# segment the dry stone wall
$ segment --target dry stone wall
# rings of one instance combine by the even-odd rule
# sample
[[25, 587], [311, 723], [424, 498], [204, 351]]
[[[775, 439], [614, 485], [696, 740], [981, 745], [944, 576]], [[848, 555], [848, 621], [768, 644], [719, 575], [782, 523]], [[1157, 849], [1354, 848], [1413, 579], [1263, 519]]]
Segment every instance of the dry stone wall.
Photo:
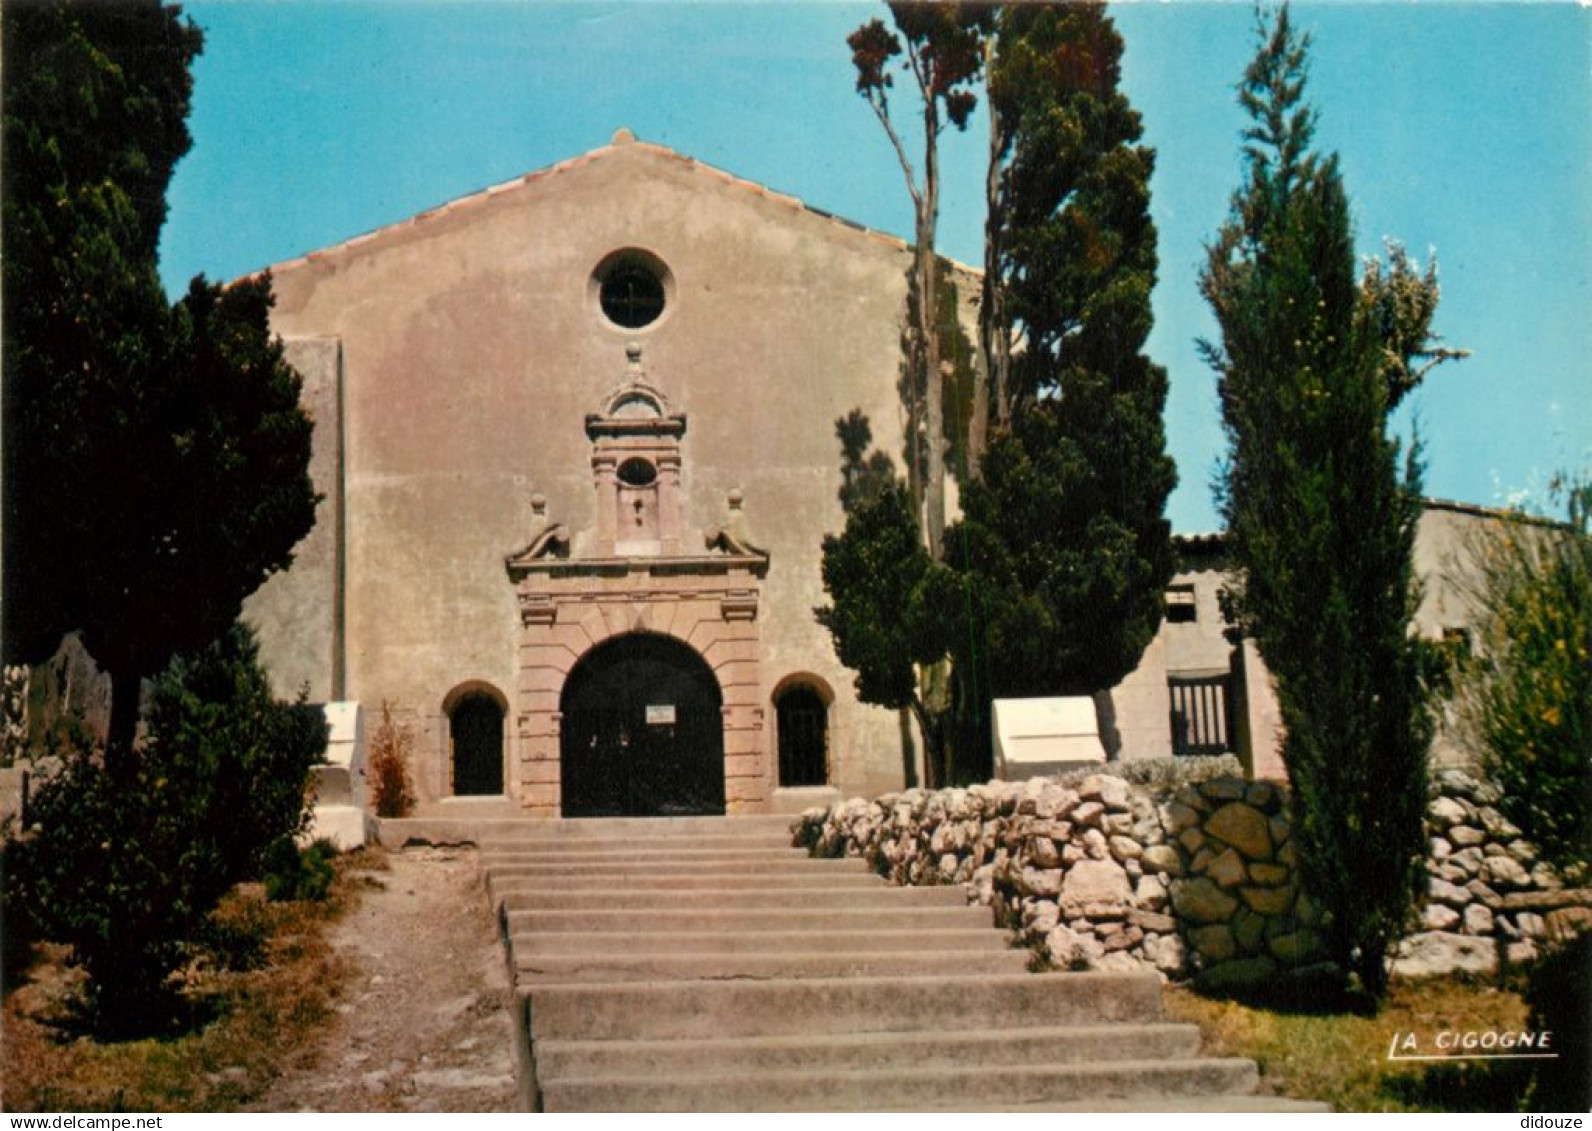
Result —
[[[935, 792], [914, 789], [807, 811], [796, 824], [796, 839], [818, 856], [863, 856], [882, 874], [899, 884], [964, 884], [971, 902], [989, 905], [1023, 944], [1061, 968], [1131, 969], [1149, 965], [1173, 980], [1196, 976], [1212, 989], [1241, 985], [1286, 973], [1297, 978], [1329, 973], [1322, 933], [1326, 913], [1302, 889], [1285, 796], [1280, 788], [1227, 773], [1173, 784], [1138, 784], [1108, 773], [1074, 774], [1019, 783], [996, 782]], [[1575, 902], [1586, 893], [1566, 893], [1495, 807], [1485, 787], [1461, 773], [1438, 774], [1432, 808], [1431, 898], [1422, 911], [1424, 931], [1405, 941], [1399, 968], [1409, 974], [1491, 969], [1498, 959], [1525, 961], [1548, 926], [1541, 910]]]

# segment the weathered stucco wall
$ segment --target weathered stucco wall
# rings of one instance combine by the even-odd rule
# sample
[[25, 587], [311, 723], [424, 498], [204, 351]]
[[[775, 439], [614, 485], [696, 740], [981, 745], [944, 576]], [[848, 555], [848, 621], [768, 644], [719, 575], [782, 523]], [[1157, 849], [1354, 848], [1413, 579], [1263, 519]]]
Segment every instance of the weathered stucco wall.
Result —
[[[772, 555], [759, 610], [764, 700], [792, 672], [810, 673], [833, 698], [829, 727], [835, 785], [847, 792], [873, 792], [902, 783], [902, 731], [894, 714], [860, 706], [812, 609], [822, 603], [818, 538], [842, 526], [835, 419], [858, 407], [870, 417], [878, 445], [895, 454], [902, 442], [896, 386], [907, 253], [898, 241], [850, 227], [657, 147], [624, 142], [314, 256], [275, 267], [275, 328], [286, 337], [335, 338], [342, 346], [346, 695], [375, 707], [385, 699], [413, 718], [432, 751], [420, 783], [427, 797], [445, 792], [443, 697], [461, 682], [481, 680], [513, 698], [520, 620], [503, 559], [529, 539], [531, 494], [546, 494], [549, 520], [571, 528], [576, 557], [595, 522], [590, 450], [581, 422], [624, 375], [626, 342], [641, 342], [647, 375], [690, 420], [682, 443], [685, 528], [691, 538], [723, 521], [729, 491], [744, 491], [747, 535]], [[655, 254], [671, 272], [669, 303], [660, 321], [640, 330], [619, 329], [600, 314], [592, 272], [609, 253], [632, 246]], [[291, 625], [325, 620], [298, 596], [325, 586], [295, 575], [256, 597], [250, 613], [266, 632], [271, 662], [298, 679], [308, 653], [327, 650]], [[302, 573], [320, 571], [320, 555], [305, 553]], [[330, 683], [323, 669], [311, 689]]]

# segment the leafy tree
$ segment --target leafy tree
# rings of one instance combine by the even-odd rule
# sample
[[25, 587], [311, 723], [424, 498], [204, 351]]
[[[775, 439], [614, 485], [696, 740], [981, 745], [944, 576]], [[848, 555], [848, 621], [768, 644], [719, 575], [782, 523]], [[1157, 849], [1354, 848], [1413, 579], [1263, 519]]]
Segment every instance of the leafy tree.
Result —
[[1147, 190], [1154, 154], [1141, 145], [1141, 119], [1118, 88], [1122, 42], [1102, 4], [1034, 4], [1003, 7], [994, 22], [987, 65], [991, 131], [985, 278], [980, 327], [995, 422], [977, 477], [963, 493], [964, 522], [948, 537], [952, 566], [964, 572], [973, 619], [971, 631], [952, 635], [959, 677], [975, 679], [981, 697], [1093, 692], [1113, 685], [1134, 668], [1158, 626], [1172, 561], [1165, 503], [1177, 479], [1163, 436], [1166, 372], [1145, 355], [1157, 258]]
[[171, 978], [205, 934], [207, 918], [225, 892], [240, 881], [260, 877], [271, 846], [303, 832], [308, 816], [306, 791], [310, 769], [324, 754], [327, 727], [318, 711], [273, 701], [251, 630], [240, 624], [199, 654], [177, 657], [153, 686], [148, 747], [142, 755], [108, 763], [85, 746], [69, 752], [64, 770], [41, 786], [29, 806], [29, 832], [8, 851], [9, 880], [44, 937], [72, 945], [74, 960], [87, 967], [94, 1017], [103, 1032], [120, 1037], [150, 1030], [171, 1017], [176, 991]]
[[895, 474], [888, 458], [878, 451], [864, 458], [871, 435], [866, 418], [856, 412], [836, 423], [846, 460], [841, 498], [848, 512], [844, 532], [823, 538], [821, 575], [832, 604], [815, 610], [816, 618], [830, 631], [839, 661], [856, 672], [855, 689], [862, 702], [897, 710], [910, 708], [922, 735], [931, 787], [944, 780], [941, 711], [921, 689], [919, 668], [944, 659], [943, 611], [936, 605], [930, 579], [937, 570], [923, 545], [909, 491]]
[[189, 64], [202, 45], [199, 31], [155, 0], [118, 4], [59, 0], [4, 7], [7, 89], [4, 111], [4, 284], [8, 302], [4, 330], [4, 581], [6, 662], [39, 661], [73, 628], [112, 681], [110, 753], [116, 759], [131, 751], [142, 681], [177, 652], [201, 647], [226, 630], [249, 592], [291, 560], [291, 548], [313, 524], [315, 498], [307, 474], [311, 425], [298, 406], [299, 383], [268, 331], [269, 278], [224, 290], [197, 278], [182, 301], [169, 305], [159, 284], [155, 256], [171, 171], [188, 146]]
[[[945, 519], [944, 429], [940, 344], [935, 322], [941, 308], [935, 247], [940, 195], [939, 137], [948, 124], [964, 130], [977, 102], [971, 88], [982, 66], [981, 34], [988, 17], [985, 6], [911, 0], [889, 4], [896, 32], [874, 18], [848, 37], [856, 70], [856, 89], [875, 111], [899, 160], [914, 207], [914, 256], [909, 278], [908, 398], [908, 483], [931, 559], [940, 559]], [[917, 171], [891, 112], [889, 97], [898, 73], [910, 79], [919, 98], [923, 138], [921, 174]]]
[[1559, 872], [1577, 876], [1592, 866], [1592, 528], [1592, 485], [1584, 482], [1566, 485], [1569, 524], [1559, 528], [1515, 514], [1470, 547], [1479, 578], [1474, 595], [1481, 617], [1471, 658], [1460, 670], [1460, 713], [1479, 742], [1485, 770], [1501, 789], [1498, 805]]
[[1386, 950], [1400, 936], [1422, 888], [1429, 721], [1420, 681], [1420, 648], [1409, 628], [1418, 597], [1411, 563], [1422, 485], [1418, 447], [1405, 453], [1387, 431], [1388, 413], [1438, 359], [1429, 326], [1438, 299], [1434, 273], [1420, 274], [1395, 247], [1390, 268], [1357, 273], [1349, 206], [1336, 158], [1311, 151], [1316, 115], [1304, 100], [1309, 38], [1295, 33], [1286, 7], [1259, 22], [1260, 47], [1240, 86], [1240, 101], [1253, 123], [1244, 133], [1247, 181], [1233, 199], [1231, 217], [1208, 249], [1200, 284], [1221, 329], [1221, 344], [1201, 343], [1219, 376], [1219, 394], [1230, 452], [1216, 493], [1243, 581], [1233, 594], [1235, 610], [1275, 676], [1286, 737], [1283, 744], [1305, 885], [1332, 913], [1328, 947], [1375, 998], [1386, 992]]

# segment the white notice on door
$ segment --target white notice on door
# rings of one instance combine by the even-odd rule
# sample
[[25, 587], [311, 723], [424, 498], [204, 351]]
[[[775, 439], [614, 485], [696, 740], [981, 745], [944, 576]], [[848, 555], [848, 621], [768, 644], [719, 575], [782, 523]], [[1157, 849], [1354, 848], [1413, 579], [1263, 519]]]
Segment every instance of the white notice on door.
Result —
[[676, 721], [676, 709], [674, 704], [665, 704], [663, 705], [648, 705], [645, 710], [645, 720], [648, 725], [673, 725]]

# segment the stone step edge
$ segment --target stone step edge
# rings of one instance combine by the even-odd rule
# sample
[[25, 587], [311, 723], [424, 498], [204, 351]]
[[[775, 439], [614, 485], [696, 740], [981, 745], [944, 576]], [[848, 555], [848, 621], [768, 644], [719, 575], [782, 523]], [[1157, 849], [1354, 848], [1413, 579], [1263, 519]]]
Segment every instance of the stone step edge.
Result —
[[[1110, 987], [1137, 988], [1147, 993], [1153, 988], [1158, 1003], [1161, 987], [1161, 979], [1154, 972], [1085, 971], [1005, 974], [976, 974], [950, 982], [942, 975], [871, 975], [859, 978], [735, 981], [707, 984], [727, 988], [765, 988], [789, 985], [809, 993], [826, 989], [851, 992], [874, 990], [881, 992], [915, 990], [944, 992], [953, 989], [1023, 988], [1035, 993], [1053, 992], [1070, 987], [1088, 992]], [[566, 992], [591, 995], [622, 997], [655, 988], [662, 994], [679, 994], [682, 982], [661, 982], [652, 987], [646, 982], [628, 982], [610, 986], [596, 985], [571, 987], [541, 986], [522, 988], [520, 997]]]
[[[792, 929], [653, 932], [677, 936], [698, 936], [706, 943], [712, 943], [778, 946], [783, 954], [812, 953], [830, 953], [849, 945], [863, 945], [883, 934], [911, 935], [921, 941], [960, 941], [982, 945], [986, 940], [1000, 945], [985, 950], [1020, 949], [1010, 945], [1010, 931], [980, 926], [917, 929], [883, 928], [839, 932], [825, 929]], [[612, 931], [566, 931], [511, 930], [508, 936], [515, 946], [533, 945], [538, 940], [557, 935], [566, 944], [570, 935], [589, 935], [592, 945], [606, 944], [615, 937]], [[708, 945], [703, 951], [714, 953], [737, 953], [732, 947]], [[944, 947], [937, 950], [932, 948], [921, 950], [925, 954], [973, 948]], [[683, 953], [687, 951], [664, 951], [657, 954]]]
[[598, 1040], [550, 1038], [539, 1043], [539, 1048], [565, 1055], [614, 1049], [633, 1049], [641, 1053], [686, 1048], [706, 1051], [756, 1049], [773, 1051], [842, 1046], [868, 1047], [971, 1042], [997, 1044], [1012, 1040], [1094, 1039], [1127, 1036], [1149, 1036], [1174, 1032], [1197, 1036], [1200, 1030], [1195, 1023], [1160, 1022], [963, 1030], [928, 1029], [824, 1034], [755, 1035], [739, 1038], [643, 1038], [619, 1040]]
[[[1022, 951], [1014, 949], [951, 949], [923, 951], [911, 950], [843, 950], [836, 948], [811, 951], [786, 951], [769, 955], [721, 950], [684, 951], [638, 954], [634, 951], [621, 952], [585, 951], [578, 953], [521, 953], [516, 947], [515, 960], [517, 968], [524, 969], [525, 961], [574, 960], [592, 963], [630, 963], [635, 964], [722, 961], [745, 962], [750, 959], [766, 959], [770, 961], [820, 958], [838, 961], [866, 960], [871, 961], [923, 961], [926, 965], [956, 958], [972, 962], [988, 960], [993, 956], [1012, 960], [1027, 959]], [[686, 980], [713, 981], [721, 979], [708, 975]], [[722, 979], [736, 979], [743, 975], [728, 972]]]
[[840, 1084], [860, 1083], [875, 1084], [880, 1088], [923, 1081], [941, 1082], [961, 1075], [983, 1078], [1006, 1074], [1031, 1078], [1099, 1076], [1109, 1074], [1141, 1073], [1159, 1081], [1171, 1075], [1186, 1076], [1212, 1071], [1222, 1071], [1258, 1075], [1258, 1066], [1247, 1057], [1193, 1057], [1172, 1059], [1063, 1062], [1050, 1064], [994, 1066], [971, 1064], [953, 1070], [938, 1066], [922, 1068], [907, 1067], [846, 1069], [768, 1069], [719, 1073], [707, 1072], [662, 1077], [641, 1075], [568, 1076], [544, 1083], [549, 1087], [568, 1088], [656, 1087], [660, 1082], [693, 1087], [713, 1086], [728, 1089], [738, 1085], [819, 1083], [830, 1081]]

